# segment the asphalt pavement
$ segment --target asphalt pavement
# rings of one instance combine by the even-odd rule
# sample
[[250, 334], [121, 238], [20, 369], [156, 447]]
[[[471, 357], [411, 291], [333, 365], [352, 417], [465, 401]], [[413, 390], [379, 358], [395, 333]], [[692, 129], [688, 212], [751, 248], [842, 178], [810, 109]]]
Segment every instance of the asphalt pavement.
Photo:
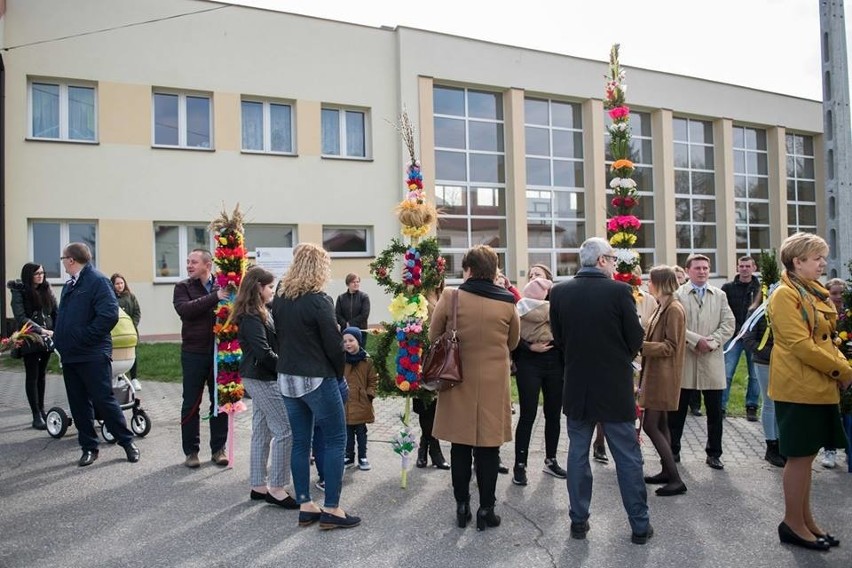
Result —
[[[503, 521], [500, 527], [477, 533], [474, 525], [457, 529], [449, 472], [432, 468], [411, 470], [407, 489], [400, 488], [400, 461], [388, 442], [400, 424], [403, 399], [375, 400], [377, 422], [369, 427], [369, 455], [372, 471], [346, 471], [341, 506], [364, 519], [359, 528], [329, 531], [297, 527], [296, 512], [249, 500], [249, 467], [250, 411], [238, 415], [236, 422], [236, 455], [233, 469], [211, 464], [206, 425], [202, 424], [202, 466], [195, 471], [183, 467], [179, 427], [180, 385], [145, 381], [139, 397], [153, 424], [149, 435], [136, 441], [142, 452], [140, 463], [126, 463], [123, 449], [103, 443], [98, 461], [88, 468], [76, 467], [80, 453], [74, 425], [61, 440], [31, 428], [21, 373], [4, 371], [0, 373], [0, 567], [102, 567], [349, 566], [433, 568], [438, 567], [538, 567], [561, 566], [616, 567], [772, 567], [787, 566], [852, 567], [852, 475], [843, 467], [827, 471], [815, 463], [812, 502], [819, 521], [843, 543], [825, 554], [779, 545], [776, 528], [783, 515], [781, 471], [762, 460], [764, 449], [760, 425], [738, 417], [725, 420], [723, 471], [712, 470], [704, 464], [705, 419], [688, 417], [680, 468], [689, 493], [674, 497], [659, 497], [648, 491], [654, 538], [645, 546], [631, 544], [629, 526], [619, 498], [614, 464], [593, 464], [594, 492], [587, 540], [570, 539], [566, 482], [543, 473], [543, 420], [538, 417], [531, 446], [528, 487], [513, 486], [509, 475], [499, 476], [496, 507]], [[47, 406], [67, 406], [61, 377], [48, 377]], [[649, 442], [643, 447], [648, 472], [657, 472], [657, 458]], [[511, 467], [514, 450], [511, 442], [501, 449], [502, 460]], [[563, 424], [559, 458], [564, 464], [567, 441]], [[472, 506], [476, 507], [476, 489], [472, 487]]]

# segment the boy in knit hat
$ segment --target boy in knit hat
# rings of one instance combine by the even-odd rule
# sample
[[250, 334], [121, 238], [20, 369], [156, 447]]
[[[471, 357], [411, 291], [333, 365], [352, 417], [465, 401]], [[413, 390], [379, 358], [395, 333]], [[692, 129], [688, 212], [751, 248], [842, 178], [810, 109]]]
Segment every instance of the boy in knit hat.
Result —
[[358, 451], [358, 466], [360, 470], [365, 471], [372, 469], [367, 458], [367, 423], [373, 423], [375, 419], [372, 402], [375, 397], [378, 380], [378, 376], [371, 359], [363, 347], [363, 336], [361, 330], [355, 327], [348, 327], [343, 330], [343, 344], [346, 360], [344, 374], [349, 387], [349, 398], [345, 405], [345, 411], [347, 427], [347, 441], [344, 464], [348, 468], [355, 465], [355, 444], [357, 439]]

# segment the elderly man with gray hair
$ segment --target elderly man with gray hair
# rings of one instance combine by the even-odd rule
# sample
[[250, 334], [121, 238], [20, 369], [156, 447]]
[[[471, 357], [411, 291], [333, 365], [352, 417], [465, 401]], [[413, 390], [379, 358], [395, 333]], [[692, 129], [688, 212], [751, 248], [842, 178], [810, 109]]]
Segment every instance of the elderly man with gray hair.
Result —
[[584, 539], [589, 529], [588, 521], [593, 479], [589, 461], [589, 450], [596, 423], [603, 422], [605, 436], [616, 464], [617, 476], [622, 499], [632, 531], [632, 543], [644, 545], [653, 534], [649, 519], [646, 490], [643, 477], [642, 457], [635, 428], [636, 413], [633, 385], [633, 360], [642, 346], [644, 333], [638, 317], [631, 287], [612, 279], [617, 259], [606, 239], [594, 237], [585, 241], [580, 249], [581, 268], [573, 279], [558, 284], [551, 289], [551, 324], [555, 343], [564, 355], [563, 412], [566, 416], [569, 442], [567, 468], [571, 538]]

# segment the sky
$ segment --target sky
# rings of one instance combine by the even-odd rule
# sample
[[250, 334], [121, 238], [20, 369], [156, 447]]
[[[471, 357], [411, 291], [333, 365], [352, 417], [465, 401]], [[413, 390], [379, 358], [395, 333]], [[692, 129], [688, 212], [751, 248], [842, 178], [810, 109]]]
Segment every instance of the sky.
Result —
[[405, 26], [602, 61], [606, 61], [612, 43], [621, 43], [621, 63], [628, 71], [631, 66], [697, 77], [818, 100], [822, 99], [820, 60], [819, 0], [632, 0], [525, 0], [521, 3], [485, 2], [478, 0], [432, 0], [428, 2], [325, 0], [222, 0], [231, 3], [248, 5], [373, 26]]

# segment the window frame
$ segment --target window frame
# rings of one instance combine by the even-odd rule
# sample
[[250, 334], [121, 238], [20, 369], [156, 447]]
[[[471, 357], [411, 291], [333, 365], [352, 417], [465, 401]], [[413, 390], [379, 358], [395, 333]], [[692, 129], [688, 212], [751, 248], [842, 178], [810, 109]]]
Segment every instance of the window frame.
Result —
[[[288, 156], [293, 156], [297, 155], [295, 125], [295, 102], [283, 99], [273, 99], [261, 97], [249, 96], [242, 96], [240, 102], [240, 144], [242, 153], [251, 154], [258, 154]], [[251, 103], [262, 104], [262, 150], [243, 148], [243, 128], [245, 123], [242, 105], [244, 103]], [[271, 109], [272, 105], [285, 106], [289, 108], [290, 112], [290, 127], [289, 131], [290, 147], [291, 151], [281, 151], [272, 149], [272, 127]]]
[[[244, 233], [248, 232], [249, 228], [263, 229], [264, 228], [272, 228], [276, 229], [285, 228], [292, 230], [292, 244], [288, 247], [284, 246], [272, 248], [293, 248], [299, 243], [298, 238], [298, 226], [295, 224], [288, 224], [284, 223], [280, 224], [272, 223], [246, 223]], [[253, 249], [248, 248], [250, 244], [247, 238], [245, 243], [247, 256], [250, 260], [255, 259], [257, 246]], [[268, 247], [260, 247], [264, 249]]]
[[[322, 158], [361, 161], [372, 161], [371, 115], [368, 108], [362, 107], [341, 105], [329, 103], [322, 103], [320, 111], [320, 150]], [[363, 115], [364, 156], [350, 155], [343, 153], [347, 146], [346, 121], [347, 112], [355, 112]], [[323, 126], [322, 113], [326, 110], [333, 110], [338, 112], [338, 137], [340, 153], [336, 154], [329, 154], [324, 152], [322, 147], [323, 143]]]
[[[151, 97], [151, 147], [159, 149], [177, 149], [199, 151], [215, 151], [215, 146], [213, 94], [208, 92], [153, 87]], [[156, 95], [178, 96], [178, 145], [156, 143], [156, 137]], [[187, 97], [206, 98], [209, 104], [208, 126], [209, 130], [209, 147], [187, 145], [187, 112], [186, 103]]]
[[[369, 225], [353, 225], [333, 224], [325, 225], [322, 225], [322, 243], [331, 258], [371, 258], [375, 257], [375, 250], [374, 227]], [[326, 239], [325, 234], [327, 230], [365, 230], [365, 251], [333, 251], [329, 250], [325, 247]]]
[[[752, 223], [747, 214], [744, 222], [738, 221], [736, 209], [738, 203], [745, 203], [748, 214], [749, 205], [754, 204], [765, 204], [770, 212], [770, 193], [768, 163], [769, 158], [768, 145], [768, 134], [766, 129], [734, 123], [733, 129], [743, 131], [743, 143], [741, 147], [736, 144], [736, 136], [733, 136], [732, 149], [734, 155], [733, 166], [735, 183], [734, 188], [734, 204], [735, 210], [734, 215], [735, 245], [737, 256], [756, 256], [763, 250], [771, 248], [771, 243], [767, 243], [767, 247], [756, 247], [752, 245], [751, 229], [766, 229], [768, 234], [771, 224], [771, 217], [768, 212], [766, 223]], [[749, 171], [748, 158], [749, 154], [764, 154], [767, 165], [767, 170], [765, 174]], [[764, 181], [767, 189], [767, 196], [765, 199], [748, 196], [748, 182], [753, 179], [759, 179]], [[763, 132], [766, 149], [750, 148], [747, 139], [747, 131]], [[744, 177], [746, 184], [744, 197], [736, 197], [736, 177]], [[737, 247], [737, 230], [745, 228], [746, 248]], [[744, 158], [743, 163], [745, 171], [737, 171], [736, 152], [741, 152]]]
[[[213, 237], [206, 223], [202, 222], [185, 222], [163, 221], [154, 221], [152, 225], [152, 254], [154, 263], [152, 267], [153, 271], [153, 281], [155, 284], [164, 283], [176, 283], [188, 277], [185, 260], [190, 252], [187, 231], [189, 227], [204, 227], [208, 238], [208, 248], [213, 254]], [[156, 230], [158, 226], [169, 226], [178, 227], [178, 268], [179, 274], [176, 276], [163, 276], [158, 274], [157, 261], [158, 263], [157, 253]], [[184, 263], [179, 261], [184, 259]]]
[[[61, 257], [65, 246], [70, 243], [70, 225], [75, 224], [90, 224], [94, 227], [95, 233], [95, 250], [92, 251], [93, 257], [93, 266], [97, 267], [97, 261], [99, 257], [99, 226], [97, 220], [93, 219], [67, 219], [45, 218], [31, 218], [27, 220], [28, 240], [28, 256], [38, 263], [40, 259], [35, 259], [34, 223], [55, 223], [59, 224], [59, 237], [58, 248], [56, 252], [56, 260]], [[59, 264], [60, 275], [57, 277], [50, 277], [46, 276], [45, 279], [50, 285], [63, 285], [66, 281], [66, 279], [61, 262]]]
[[[82, 80], [75, 80], [41, 77], [27, 77], [27, 130], [26, 139], [34, 141], [47, 141], [97, 145], [99, 141], [98, 108], [98, 82]], [[59, 87], [59, 136], [53, 137], [36, 136], [33, 131], [33, 84], [55, 85]], [[93, 129], [94, 135], [93, 139], [71, 138], [69, 134], [70, 129], [69, 120], [69, 97], [68, 92], [71, 87], [92, 89], [93, 93]]]
[[[788, 212], [787, 227], [789, 236], [799, 231], [804, 231], [816, 233], [819, 226], [819, 217], [815, 216], [816, 225], [799, 223], [800, 207], [805, 206], [817, 208], [816, 163], [816, 152], [814, 136], [812, 135], [788, 131], [785, 136], [785, 163], [792, 159], [795, 163], [797, 158], [814, 160], [814, 178], [800, 177], [798, 173], [798, 168], [794, 168], [794, 175], [790, 178], [789, 171], [785, 171], [786, 182], [794, 181], [795, 193], [794, 199], [787, 198], [786, 202], [787, 208], [794, 207], [796, 212], [796, 219], [790, 219]], [[799, 182], [809, 182], [814, 184], [814, 201], [807, 201], [799, 199]], [[796, 138], [801, 138], [804, 144], [804, 139], [809, 139], [814, 154], [796, 153]], [[793, 138], [792, 151], [787, 150], [788, 138]], [[785, 184], [785, 192], [788, 191]]]

